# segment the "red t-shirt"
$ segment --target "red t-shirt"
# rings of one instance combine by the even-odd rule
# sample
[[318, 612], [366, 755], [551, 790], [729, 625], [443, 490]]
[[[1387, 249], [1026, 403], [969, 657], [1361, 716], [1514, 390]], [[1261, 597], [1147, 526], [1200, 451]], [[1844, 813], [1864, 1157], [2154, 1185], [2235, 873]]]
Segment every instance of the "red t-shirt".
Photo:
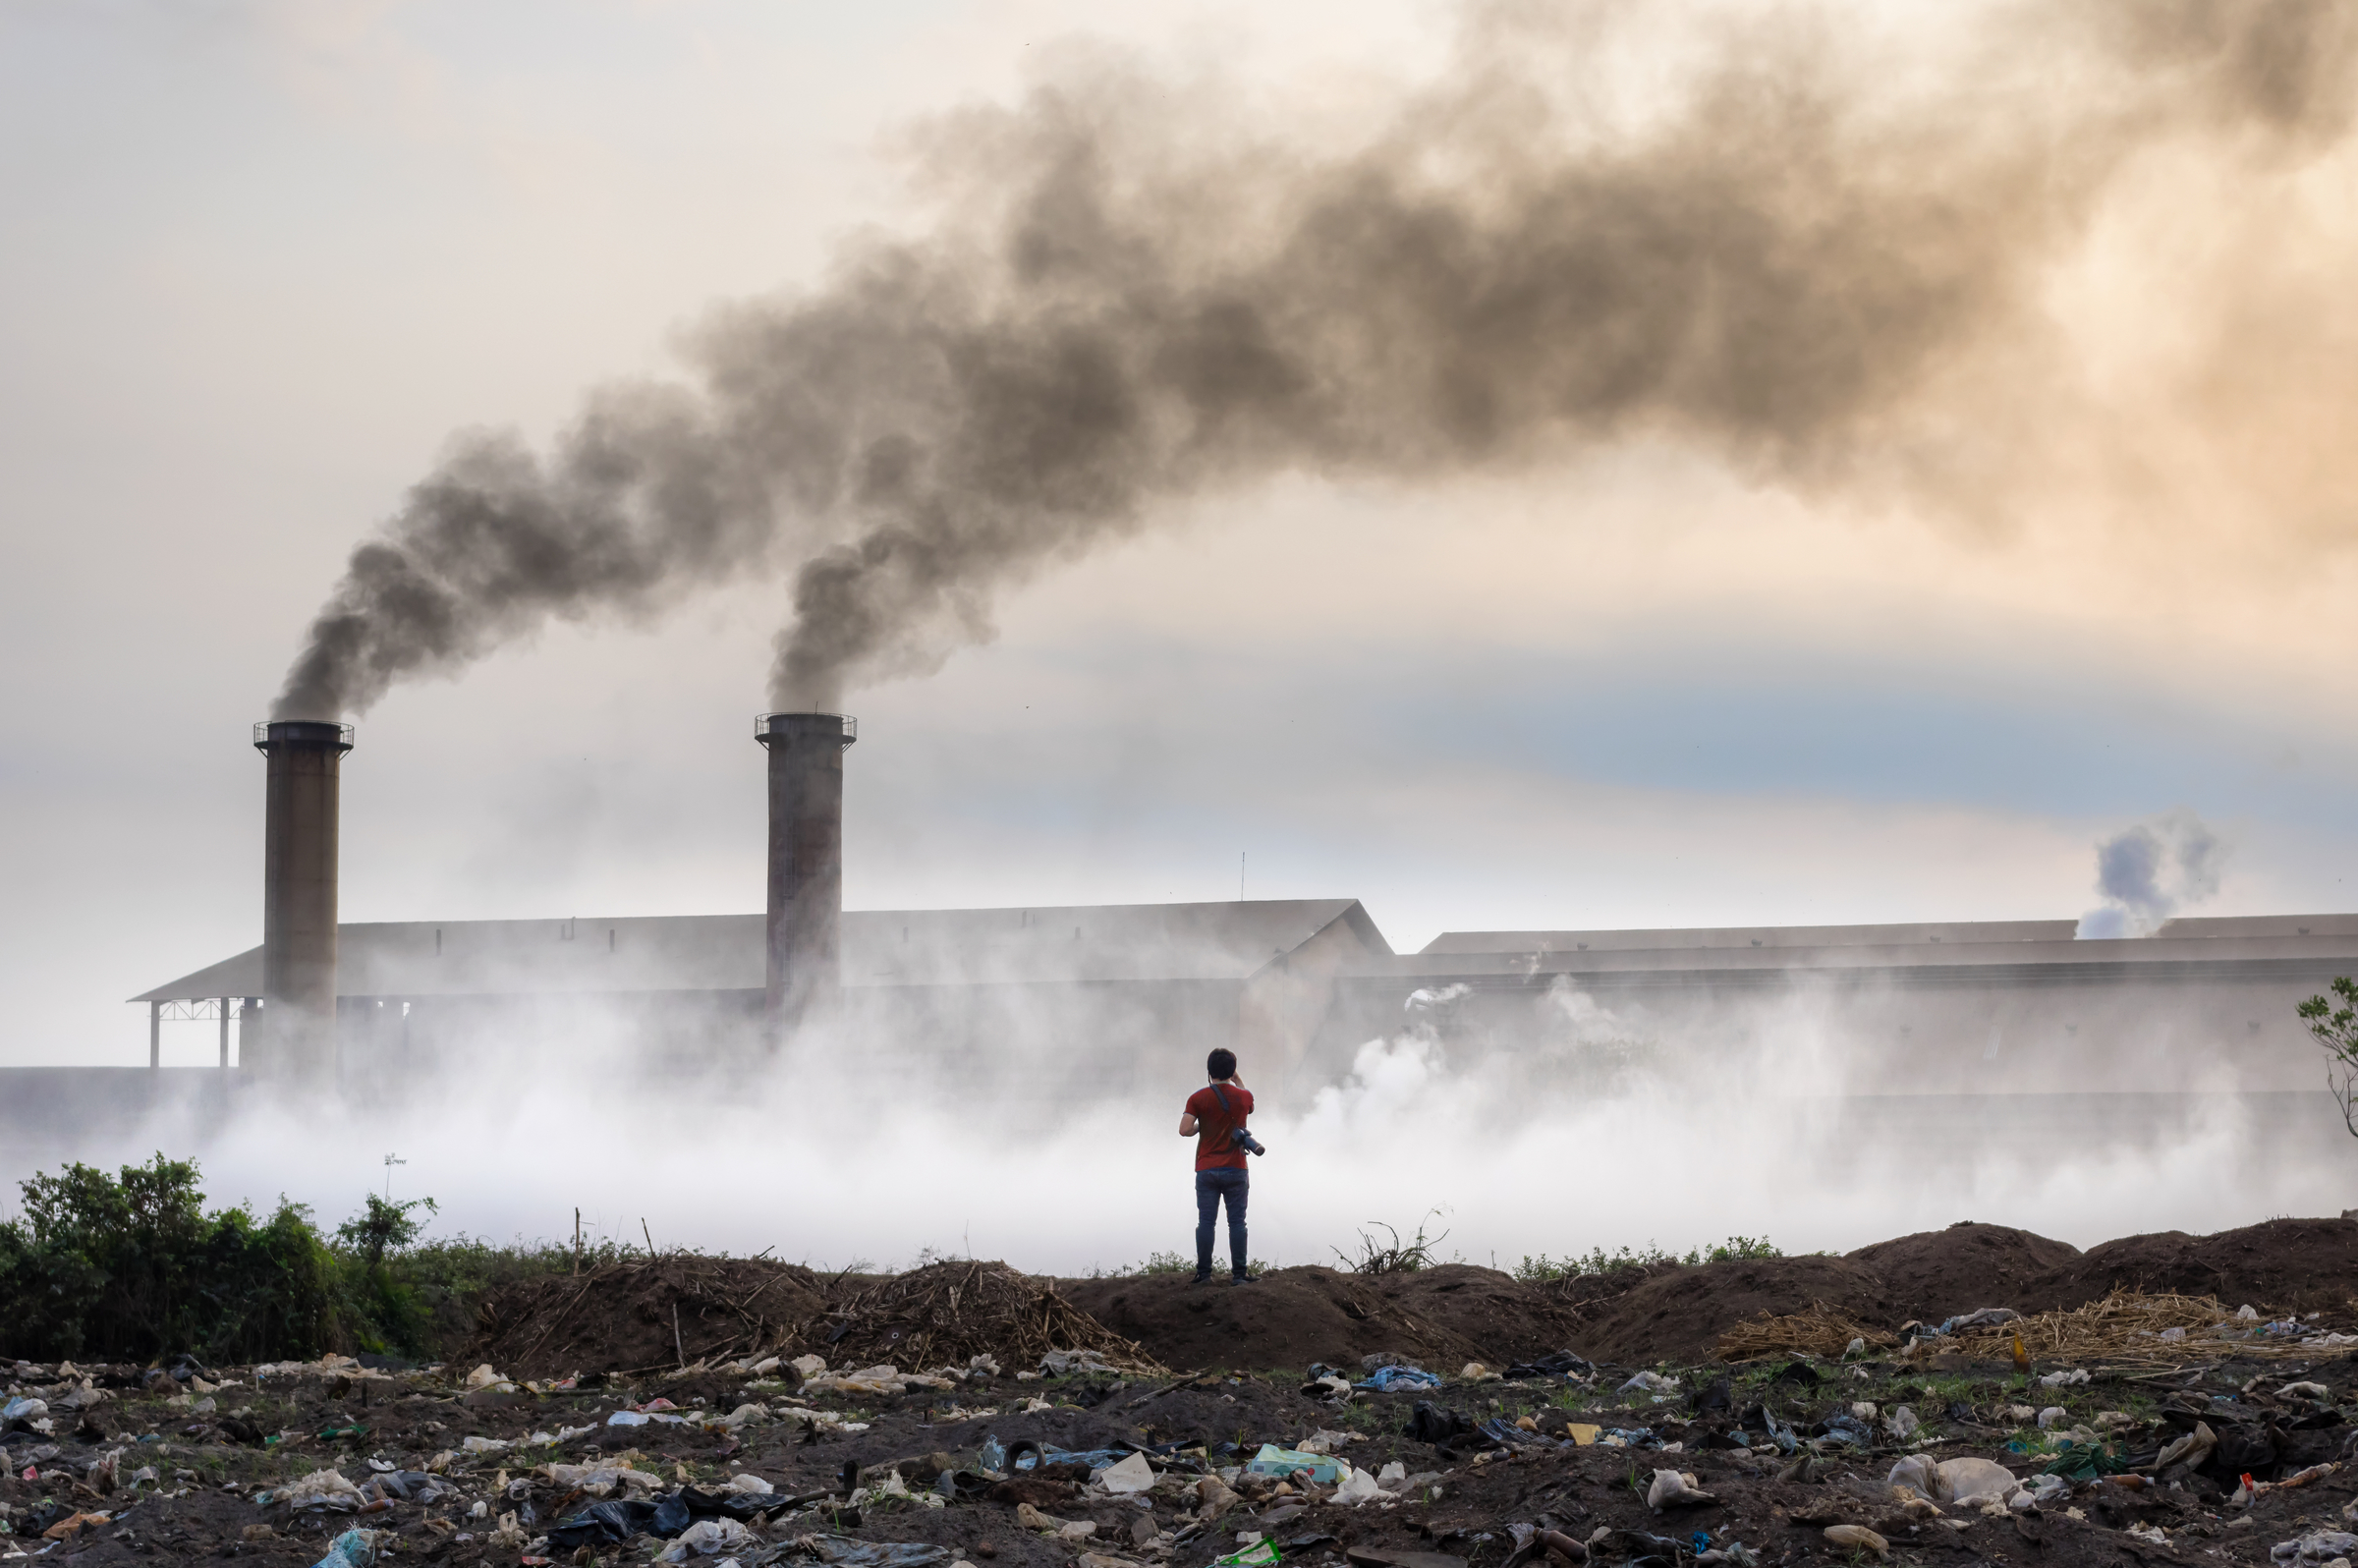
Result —
[[[1218, 1086], [1218, 1095], [1209, 1085], [1190, 1096], [1184, 1109], [1199, 1122], [1199, 1143], [1195, 1169], [1247, 1168], [1248, 1156], [1228, 1137], [1232, 1129], [1246, 1124], [1255, 1104], [1251, 1092], [1239, 1086], [1228, 1084]], [[1220, 1094], [1226, 1097], [1228, 1109], [1223, 1111]]]

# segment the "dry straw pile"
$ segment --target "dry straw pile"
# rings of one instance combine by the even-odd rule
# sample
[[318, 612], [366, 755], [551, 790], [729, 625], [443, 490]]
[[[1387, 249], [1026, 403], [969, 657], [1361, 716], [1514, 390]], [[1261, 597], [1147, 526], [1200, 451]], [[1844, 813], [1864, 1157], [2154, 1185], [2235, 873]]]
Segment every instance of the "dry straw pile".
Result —
[[[2229, 1356], [2264, 1359], [2316, 1354], [2286, 1340], [2269, 1340], [2253, 1336], [2255, 1325], [2235, 1319], [2234, 1311], [2212, 1297], [2117, 1291], [2075, 1310], [2051, 1312], [1961, 1335], [1937, 1348], [1977, 1359], [2011, 1359], [2017, 1337], [2029, 1359], [2048, 1362], [2105, 1361], [2173, 1367], [2194, 1360]], [[2183, 1330], [2183, 1338], [2171, 1340], [2161, 1336], [2173, 1329]]]
[[1854, 1339], [1864, 1339], [1871, 1348], [1890, 1348], [1898, 1343], [1896, 1336], [1852, 1322], [1821, 1301], [1816, 1301], [1803, 1313], [1773, 1316], [1766, 1314], [1742, 1322], [1720, 1335], [1713, 1352], [1720, 1361], [1735, 1362], [1786, 1355], [1838, 1358]]
[[1115, 1369], [1151, 1375], [1164, 1372], [1142, 1348], [1065, 1301], [1048, 1283], [1022, 1274], [1004, 1263], [962, 1260], [937, 1263], [884, 1279], [851, 1296], [803, 1328], [802, 1346], [839, 1367], [888, 1364], [910, 1372], [966, 1365], [974, 1355], [990, 1354], [1010, 1371], [1031, 1368], [1049, 1350], [1094, 1351]]

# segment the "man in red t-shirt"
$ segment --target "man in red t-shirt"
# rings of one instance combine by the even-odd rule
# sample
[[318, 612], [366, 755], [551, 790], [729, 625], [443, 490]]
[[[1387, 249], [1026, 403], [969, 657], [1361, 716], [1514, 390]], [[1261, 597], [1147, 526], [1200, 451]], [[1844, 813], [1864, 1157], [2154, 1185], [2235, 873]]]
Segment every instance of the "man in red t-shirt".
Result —
[[1223, 1198], [1227, 1206], [1229, 1248], [1235, 1284], [1256, 1282], [1248, 1267], [1246, 1211], [1249, 1186], [1246, 1149], [1236, 1141], [1254, 1107], [1254, 1097], [1237, 1077], [1235, 1053], [1223, 1047], [1210, 1052], [1207, 1065], [1211, 1083], [1189, 1097], [1179, 1124], [1179, 1136], [1199, 1138], [1196, 1165], [1198, 1210], [1196, 1285], [1211, 1280], [1215, 1219]]

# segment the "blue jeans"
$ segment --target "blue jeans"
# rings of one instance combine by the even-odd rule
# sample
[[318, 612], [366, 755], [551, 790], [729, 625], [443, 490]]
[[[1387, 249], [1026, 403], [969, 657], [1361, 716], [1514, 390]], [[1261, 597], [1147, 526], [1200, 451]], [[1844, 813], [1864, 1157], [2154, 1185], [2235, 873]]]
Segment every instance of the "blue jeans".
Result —
[[1197, 1272], [1199, 1279], [1211, 1274], [1215, 1221], [1223, 1197], [1227, 1205], [1229, 1248], [1234, 1276], [1246, 1275], [1248, 1260], [1246, 1212], [1249, 1189], [1249, 1172], [1242, 1168], [1227, 1167], [1200, 1170], [1195, 1177], [1200, 1218], [1197, 1230]]

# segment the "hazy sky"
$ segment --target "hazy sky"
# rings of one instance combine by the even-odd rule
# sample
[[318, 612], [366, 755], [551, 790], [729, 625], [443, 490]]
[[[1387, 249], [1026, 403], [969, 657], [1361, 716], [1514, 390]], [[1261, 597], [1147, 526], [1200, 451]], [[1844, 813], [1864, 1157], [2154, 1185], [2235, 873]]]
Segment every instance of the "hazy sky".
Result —
[[[854, 694], [846, 896], [856, 908], [1202, 899], [1250, 896], [1358, 896], [1404, 950], [1446, 928], [2075, 917], [2092, 904], [2097, 839], [2176, 808], [2198, 812], [2231, 847], [2214, 913], [2347, 910], [2358, 863], [2352, 589], [2358, 158], [2331, 116], [2291, 149], [2166, 131], [2118, 166], [2022, 285], [2045, 334], [1963, 362], [1976, 386], [1891, 437], [1946, 471], [1993, 475], [1969, 507], [1926, 508], [1914, 488], [1811, 485], [1650, 428], [1502, 474], [1416, 483], [1304, 472], [1170, 505], [1144, 534], [1045, 572], [998, 600], [994, 636], [929, 675]], [[363, 4], [22, 0], [0, 9], [0, 1063], [143, 1061], [144, 1016], [121, 998], [258, 941], [262, 765], [246, 742], [355, 539], [386, 518], [461, 428], [509, 427], [545, 442], [598, 381], [677, 372], [677, 337], [720, 302], [815, 286], [847, 237], [924, 226], [939, 194], [909, 183], [909, 126], [1109, 51], [1173, 80], [1228, 83], [1244, 114], [1338, 141], [1441, 66], [1458, 24], [1442, 6], [928, 3]], [[343, 914], [353, 921], [747, 911], [760, 904], [762, 755], [750, 737], [788, 596], [783, 576], [700, 596], [646, 626], [558, 627], [451, 680], [402, 686], [365, 718], [346, 769]], [[1870, 32], [1906, 56], [1909, 10], [1883, 7]], [[209, 1025], [168, 1034], [171, 1060], [207, 1059]]]

